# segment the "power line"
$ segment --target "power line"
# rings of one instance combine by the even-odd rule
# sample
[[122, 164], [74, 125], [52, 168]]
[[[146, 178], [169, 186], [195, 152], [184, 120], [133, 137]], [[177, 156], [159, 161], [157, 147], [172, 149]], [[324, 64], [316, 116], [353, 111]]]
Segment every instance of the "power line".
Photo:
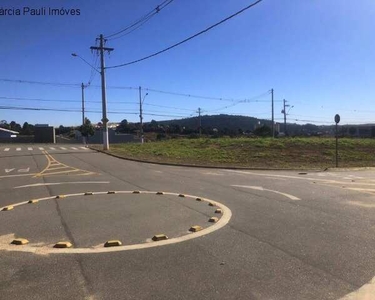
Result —
[[221, 97], [203, 96], [183, 93], [166, 91], [153, 89], [147, 88], [143, 88], [143, 90], [145, 90], [149, 92], [154, 92], [163, 94], [167, 94], [171, 95], [184, 97], [201, 99], [210, 100], [224, 101], [231, 102], [241, 101], [245, 99], [241, 99], [225, 98]]
[[126, 66], [137, 63], [142, 61], [153, 57], [170, 50], [193, 39], [196, 37], [201, 35], [218, 26], [232, 18], [236, 16], [253, 7], [259, 3], [263, 1], [264, 0], [258, 0], [237, 12], [224, 19], [193, 35], [169, 47], [152, 54], [142, 58], [126, 63], [118, 65], [107, 67], [105, 68], [108, 69], [117, 68]]
[[[321, 121], [313, 120], [297, 119], [288, 119], [291, 121], [303, 122], [316, 123], [329, 124], [333, 124], [333, 120], [332, 122]], [[283, 120], [283, 118], [276, 118], [276, 120]]]
[[[10, 100], [29, 101], [33, 101], [50, 102], [78, 102], [76, 103], [82, 102], [79, 100], [69, 100], [65, 99], [57, 100], [49, 99], [31, 98], [26, 98], [12, 97], [8, 97], [0, 96], [0, 99]], [[89, 102], [91, 101], [87, 101], [85, 102]]]
[[[160, 90], [148, 88], [143, 88], [145, 91], [158, 93], [171, 95], [183, 97], [200, 99], [221, 101], [232, 102], [244, 101], [245, 102], [252, 99], [237, 99], [233, 98], [217, 97], [197, 95], [184, 93], [175, 92]], [[63, 83], [42, 82], [28, 81], [22, 80], [0, 79], [0, 81], [10, 82], [25, 83], [39, 84], [46, 85], [55, 85], [72, 86], [81, 88], [81, 84]], [[133, 90], [138, 90], [138, 87], [122, 86], [107, 86], [107, 89]], [[90, 85], [90, 87], [97, 88], [102, 88], [98, 85]], [[262, 100], [257, 100], [254, 102], [263, 102]], [[260, 99], [262, 95], [256, 97]], [[268, 99], [263, 101], [268, 103]], [[121, 103], [127, 103], [125, 102], [118, 102]], [[166, 108], [172, 108], [171, 106]], [[268, 92], [264, 94], [265, 96]], [[114, 101], [110, 103], [115, 103]], [[190, 110], [193, 111], [193, 109]], [[28, 99], [31, 100], [33, 99]]]
[[181, 108], [169, 106], [160, 105], [145, 103], [143, 105], [151, 106], [155, 107], [166, 108], [178, 110], [189, 111], [191, 112], [196, 110], [192, 109]]
[[269, 100], [259, 100], [256, 98], [261, 98], [266, 95], [268, 95], [271, 93], [268, 91], [266, 92], [261, 94], [257, 96], [255, 96], [251, 98], [243, 100], [239, 100], [236, 102], [230, 105], [229, 105], [215, 109], [207, 111], [204, 112], [215, 112], [226, 109], [230, 108], [242, 103], [259, 102], [269, 102]]
[[75, 87], [80, 88], [80, 84], [68, 83], [47, 82], [34, 81], [20, 80], [2, 79], [0, 79], [0, 81], [5, 82], [23, 83], [32, 84], [49, 85], [65, 87]]
[[[26, 107], [10, 106], [0, 106], [0, 109], [7, 110], [16, 110], [37, 111], [50, 111], [63, 112], [67, 112], [71, 113], [72, 112], [81, 113], [81, 110], [77, 109], [65, 109], [45, 108]], [[145, 113], [144, 115], [154, 116], [171, 117], [183, 117], [181, 118], [188, 117], [185, 115], [163, 114], [151, 113]], [[107, 113], [112, 114], [118, 114], [137, 115], [138, 113], [139, 112], [123, 111], [110, 111]], [[101, 114], [101, 111], [90, 110], [86, 110], [85, 112], [90, 113], [96, 113]]]
[[186, 118], [189, 116], [181, 115], [177, 115], [161, 114], [145, 113], [143, 113], [143, 115], [156, 116], [171, 117], [179, 117]]
[[[154, 9], [139, 19], [135, 22], [123, 29], [112, 34], [105, 36], [106, 39], [108, 39], [115, 36], [120, 34], [123, 33], [123, 34], [117, 37], [111, 39], [111, 40], [119, 38], [124, 36], [132, 32], [140, 27], [148, 21], [154, 16], [167, 6], [175, 0], [166, 0], [161, 3]], [[127, 30], [132, 29], [130, 32]]]
[[[65, 103], [63, 102], [70, 103], [81, 103], [81, 100], [60, 99], [50, 99], [32, 98], [28, 98], [12, 97], [8, 97], [0, 96], [0, 99], [10, 100], [23, 101], [28, 101], [47, 102], [56, 102]], [[116, 101], [111, 101], [108, 103], [115, 104], [113, 103], [120, 104], [136, 104], [136, 102]], [[101, 103], [101, 101], [91, 101], [89, 100], [84, 102], [93, 103]]]
[[92, 64], [94, 67], [95, 68], [91, 68], [91, 71], [87, 86], [87, 87], [90, 86], [95, 77], [97, 73], [97, 71], [99, 64], [99, 56], [93, 52], [93, 57]]

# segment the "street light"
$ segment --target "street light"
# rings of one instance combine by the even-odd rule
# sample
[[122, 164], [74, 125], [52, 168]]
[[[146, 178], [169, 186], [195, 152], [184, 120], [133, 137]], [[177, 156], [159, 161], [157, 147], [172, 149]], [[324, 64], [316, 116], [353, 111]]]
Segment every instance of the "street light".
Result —
[[75, 53], [71, 53], [71, 54], [73, 57], [77, 57], [79, 58], [92, 68], [100, 74], [100, 71], [95, 67], [87, 61], [82, 57], [79, 55]]
[[144, 142], [143, 125], [143, 119], [142, 110], [142, 106], [148, 93], [145, 94], [142, 100], [141, 91], [141, 87], [139, 87], [139, 94], [140, 98], [139, 96], [140, 104], [140, 131], [141, 141], [142, 145]]
[[[89, 84], [85, 85], [82, 82], [81, 86], [82, 92], [82, 124], [84, 127], [85, 121], [85, 113], [84, 96], [84, 88], [88, 87]], [[79, 55], [75, 53], [71, 53], [71, 54], [73, 57], [77, 57], [79, 58], [93, 69], [99, 73], [100, 75], [100, 71], [98, 70], [92, 65], [88, 62], [82, 57]], [[83, 139], [83, 143], [86, 144], [86, 140], [84, 136]]]

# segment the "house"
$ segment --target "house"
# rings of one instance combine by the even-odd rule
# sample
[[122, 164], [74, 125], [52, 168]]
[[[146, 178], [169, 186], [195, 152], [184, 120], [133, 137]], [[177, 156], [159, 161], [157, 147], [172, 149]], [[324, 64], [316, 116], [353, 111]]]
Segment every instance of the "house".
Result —
[[16, 136], [20, 133], [19, 132], [3, 128], [0, 127], [0, 138], [11, 138], [18, 137]]

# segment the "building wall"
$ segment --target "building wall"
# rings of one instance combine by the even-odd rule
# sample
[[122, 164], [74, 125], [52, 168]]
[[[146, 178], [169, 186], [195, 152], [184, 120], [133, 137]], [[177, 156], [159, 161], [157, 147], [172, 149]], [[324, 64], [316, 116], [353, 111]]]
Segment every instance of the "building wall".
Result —
[[10, 132], [2, 131], [0, 129], [0, 138], [11, 138], [11, 134], [12, 135]]
[[35, 127], [34, 138], [35, 136], [34, 141], [36, 143], [56, 143], [55, 132], [55, 131], [54, 127], [50, 126], [46, 127], [36, 127], [38, 126]]

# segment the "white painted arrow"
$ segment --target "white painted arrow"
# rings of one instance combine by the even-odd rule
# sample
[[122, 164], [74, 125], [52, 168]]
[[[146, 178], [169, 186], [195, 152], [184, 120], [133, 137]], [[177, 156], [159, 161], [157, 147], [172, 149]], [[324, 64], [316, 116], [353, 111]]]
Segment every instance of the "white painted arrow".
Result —
[[264, 187], [254, 186], [237, 185], [233, 185], [231, 186], [238, 187], [247, 188], [255, 190], [264, 191], [272, 192], [278, 194], [282, 195], [292, 200], [298, 201], [296, 200], [301, 200], [301, 199], [292, 195], [285, 193], [283, 193], [278, 191], [267, 189], [262, 188]]
[[16, 170], [13, 168], [11, 169], [5, 169], [5, 172], [8, 173], [14, 171], [12, 170]]

